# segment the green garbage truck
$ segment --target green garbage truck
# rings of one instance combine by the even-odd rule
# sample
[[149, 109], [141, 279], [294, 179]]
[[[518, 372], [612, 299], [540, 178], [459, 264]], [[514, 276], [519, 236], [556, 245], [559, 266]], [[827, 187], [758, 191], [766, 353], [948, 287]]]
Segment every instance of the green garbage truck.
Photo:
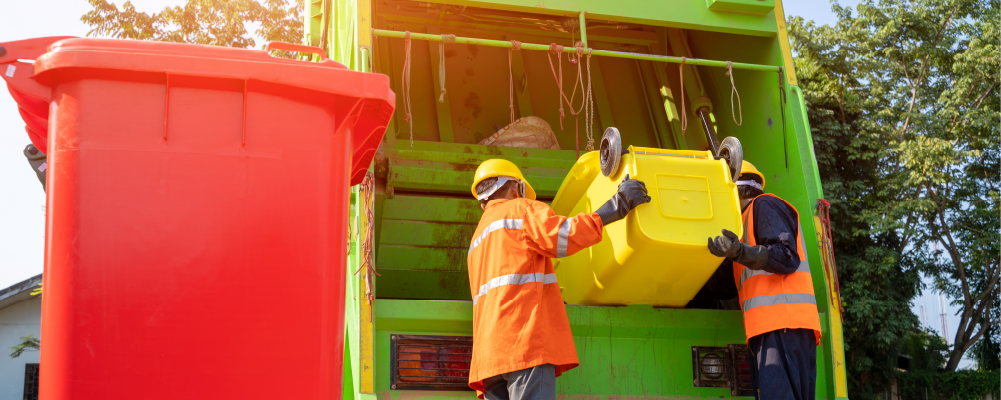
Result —
[[[707, 151], [718, 156], [726, 152], [718, 138], [735, 137], [742, 145], [742, 155], [766, 175], [769, 190], [798, 208], [824, 336], [818, 349], [817, 398], [847, 399], [841, 317], [836, 278], [818, 199], [823, 198], [802, 91], [797, 87], [780, 0], [702, 0], [652, 1], [630, 0], [306, 0], [304, 16], [306, 44], [317, 46], [351, 69], [390, 75], [397, 102], [397, 110], [365, 179], [351, 191], [343, 393], [344, 399], [472, 399], [477, 395], [467, 387], [473, 311], [465, 256], [482, 210], [469, 193], [474, 169], [484, 160], [503, 157], [518, 165], [543, 201], [552, 202], [578, 158], [599, 147], [602, 131], [615, 126], [623, 145], [655, 149]], [[684, 399], [752, 396], [742, 314], [734, 302], [721, 302], [716, 309], [673, 308], [646, 304], [566, 305], [581, 366], [557, 379], [557, 395], [567, 399]], [[684, 264], [683, 258], [663, 261]]]

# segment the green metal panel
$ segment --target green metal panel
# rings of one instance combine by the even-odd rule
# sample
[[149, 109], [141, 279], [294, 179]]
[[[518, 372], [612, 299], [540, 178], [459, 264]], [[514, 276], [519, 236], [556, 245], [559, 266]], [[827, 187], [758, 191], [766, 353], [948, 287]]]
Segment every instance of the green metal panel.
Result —
[[526, 178], [541, 198], [553, 198], [573, 163], [574, 155], [572, 151], [506, 148], [501, 147], [424, 142], [416, 142], [412, 151], [406, 141], [398, 141], [391, 150], [386, 151], [389, 161], [387, 183], [397, 191], [417, 192], [424, 191], [458, 194], [471, 197], [470, 189], [475, 169], [483, 161], [493, 158], [504, 158], [512, 161], [521, 168]]
[[[728, 388], [694, 388], [692, 382], [691, 346], [721, 346], [744, 343], [741, 312], [735, 311], [658, 309], [646, 306], [611, 307], [566, 306], [581, 366], [557, 378], [557, 396], [571, 399], [666, 399], [731, 398]], [[442, 335], [472, 335], [472, 302], [400, 300], [377, 300], [376, 332], [378, 368], [377, 392], [381, 400], [418, 398], [441, 400], [475, 399], [475, 392], [405, 391], [390, 389], [390, 336], [396, 334]], [[819, 378], [817, 390], [821, 395], [828, 391], [828, 384]], [[828, 368], [818, 362], [818, 376], [824, 376]], [[824, 323], [822, 329], [826, 332], [828, 327]]]
[[772, 11], [775, 6], [775, 0], [709, 0], [709, 9], [713, 11], [722, 12], [734, 12], [741, 13], [766, 14]]
[[595, 0], [430, 0], [433, 3], [490, 8], [556, 16], [575, 15], [584, 10], [590, 20], [604, 20], [658, 26], [674, 27], [697, 30], [725, 32], [746, 35], [773, 37], [777, 31], [774, 14], [758, 15], [711, 11], [705, 0], [679, 0], [675, 1], [641, 0], [619, 1]]

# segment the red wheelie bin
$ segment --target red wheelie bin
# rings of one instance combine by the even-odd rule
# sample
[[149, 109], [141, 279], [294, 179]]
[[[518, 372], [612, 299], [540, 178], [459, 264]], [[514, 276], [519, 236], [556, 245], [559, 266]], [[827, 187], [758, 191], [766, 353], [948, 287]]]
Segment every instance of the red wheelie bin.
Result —
[[[320, 53], [321, 63], [274, 58], [264, 51], [181, 44], [99, 39], [43, 39], [1, 43], [0, 68], [28, 126], [29, 136], [48, 155], [46, 235], [40, 388], [42, 399], [328, 399], [340, 397], [343, 359], [346, 245], [349, 185], [360, 183], [381, 140], [396, 103], [387, 76], [349, 71], [314, 48], [273, 42], [269, 47], [292, 51]], [[16, 61], [35, 58], [34, 65]]]

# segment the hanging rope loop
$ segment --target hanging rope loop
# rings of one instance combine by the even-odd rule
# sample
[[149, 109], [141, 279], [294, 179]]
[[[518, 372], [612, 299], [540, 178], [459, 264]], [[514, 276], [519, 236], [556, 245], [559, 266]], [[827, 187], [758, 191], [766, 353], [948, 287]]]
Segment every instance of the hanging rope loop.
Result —
[[681, 126], [683, 137], [687, 128], [687, 116], [685, 106], [685, 99], [684, 84], [683, 73], [686, 60], [686, 57], [682, 56], [681, 58], [681, 62], [679, 66], [679, 77], [681, 89], [679, 94], [681, 105]]
[[552, 71], [556, 80], [560, 94], [558, 97], [558, 103], [560, 118], [560, 128], [563, 129], [563, 125], [562, 123], [565, 116], [562, 97], [566, 97], [563, 95], [562, 76], [562, 54], [564, 47], [555, 43], [550, 43], [550, 53], [555, 53], [558, 59], [559, 71], [558, 76], [554, 66], [554, 65], [549, 54], [547, 54], [547, 61], [548, 59]]
[[516, 51], [521, 50], [521, 46], [522, 44], [520, 41], [516, 40], [511, 40], [512, 46], [512, 50]]
[[[512, 125], [515, 121], [514, 100], [514, 92], [513, 69], [512, 60], [513, 56], [513, 52], [515, 45], [516, 41], [512, 40], [512, 49], [508, 49], [509, 79], [509, 100], [510, 122]], [[518, 46], [520, 48], [520, 42]]]
[[[727, 61], [727, 70], [726, 74], [730, 79], [732, 89], [731, 92], [731, 111], [733, 119], [737, 126], [742, 126], [742, 110], [739, 95], [735, 86], [733, 75], [732, 66], [732, 61]], [[733, 102], [734, 94], [737, 98], [737, 103], [738, 113], [740, 113], [740, 121], [738, 121], [736, 115], [734, 115], [734, 111]]]
[[439, 68], [440, 94], [438, 101], [440, 103], [444, 103], [444, 97], [447, 93], [446, 86], [446, 81], [444, 44], [449, 43], [456, 43], [456, 36], [452, 34], [441, 34], [442, 40], [439, 44], [439, 59], [440, 57]]
[[405, 31], [404, 44], [405, 55], [402, 75], [401, 80], [401, 86], [404, 93], [404, 121], [409, 123], [410, 137], [410, 142], [412, 148], [413, 146], [413, 125], [411, 111], [410, 91], [411, 81], [410, 77], [411, 61], [411, 36], [409, 31]]
[[591, 59], [592, 53], [591, 49], [588, 49], [586, 58], [587, 66], [587, 77], [588, 81], [586, 95], [587, 104], [585, 108], [585, 118], [587, 142], [586, 149], [588, 151], [594, 151], [593, 142], [594, 144], [593, 131], [593, 119], [594, 113], [593, 98], [591, 74]]

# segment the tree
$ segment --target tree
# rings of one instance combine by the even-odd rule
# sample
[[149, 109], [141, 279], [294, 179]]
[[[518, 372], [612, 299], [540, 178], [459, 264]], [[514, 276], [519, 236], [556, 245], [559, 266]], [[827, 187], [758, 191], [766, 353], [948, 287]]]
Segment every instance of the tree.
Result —
[[245, 48], [256, 47], [255, 39], [247, 32], [247, 25], [260, 24], [254, 33], [266, 41], [301, 42], [303, 37], [302, 0], [263, 0], [264, 4], [255, 0], [188, 0], [184, 7], [168, 7], [158, 13], [149, 14], [136, 11], [130, 1], [124, 2], [122, 10], [105, 0], [88, 0], [93, 8], [80, 19], [92, 28], [87, 36], [106, 36], [115, 38], [175, 42]]
[[[840, 21], [834, 29], [813, 28], [811, 33], [822, 37], [817, 45], [804, 45], [804, 50], [830, 59], [828, 89], [842, 114], [842, 124], [848, 123], [846, 108], [857, 107], [857, 131], [873, 151], [862, 154], [876, 161], [873, 176], [874, 197], [882, 200], [866, 204], [857, 215], [871, 227], [870, 233], [894, 238], [893, 250], [910, 270], [920, 271], [935, 278], [935, 288], [949, 295], [962, 307], [960, 324], [946, 370], [955, 370], [964, 354], [989, 326], [1000, 322], [988, 318], [988, 310], [996, 306], [1001, 276], [998, 181], [999, 165], [999, 77], [996, 70], [1001, 63], [998, 46], [999, 29], [997, 1], [870, 0], [859, 5], [857, 12], [834, 5]], [[936, 242], [942, 252], [931, 249]], [[808, 32], [812, 27], [798, 23]]]
[[[817, 26], [798, 17], [789, 20], [788, 28], [796, 63], [798, 82], [804, 93], [819, 170], [826, 198], [831, 202], [832, 232], [844, 307], [844, 336], [850, 399], [874, 399], [894, 378], [897, 357], [906, 339], [918, 324], [917, 317], [908, 311], [909, 302], [918, 292], [920, 278], [916, 271], [906, 269], [901, 261], [899, 232], [879, 230], [867, 210], [882, 207], [894, 200], [890, 194], [879, 189], [881, 153], [878, 134], [864, 128], [864, 118], [870, 101], [865, 94], [865, 83], [854, 72], [858, 67], [855, 44], [843, 39], [840, 27]], [[839, 9], [842, 19], [847, 11]]]
[[[997, 1], [952, 0], [948, 1], [916, 0], [871, 0], [858, 6], [858, 16], [845, 12], [838, 26], [859, 53], [856, 73], [865, 81], [871, 100], [865, 104], [862, 128], [875, 134], [883, 145], [877, 174], [882, 191], [893, 200], [865, 211], [879, 232], [894, 232], [902, 239], [897, 249], [909, 266], [933, 277], [936, 289], [950, 296], [961, 307], [959, 326], [945, 370], [954, 372], [966, 351], [992, 325], [1000, 323], [987, 312], [996, 305], [1001, 279], [1001, 212], [998, 188], [1001, 105], [998, 101], [1001, 58]], [[942, 251], [932, 250], [933, 245], [941, 246]]]
[[40, 348], [40, 340], [36, 338], [35, 339], [31, 333], [27, 336], [21, 337], [22, 342], [15, 346], [9, 348], [14, 351], [10, 355], [11, 358], [16, 358], [22, 355], [26, 351], [38, 351]]

